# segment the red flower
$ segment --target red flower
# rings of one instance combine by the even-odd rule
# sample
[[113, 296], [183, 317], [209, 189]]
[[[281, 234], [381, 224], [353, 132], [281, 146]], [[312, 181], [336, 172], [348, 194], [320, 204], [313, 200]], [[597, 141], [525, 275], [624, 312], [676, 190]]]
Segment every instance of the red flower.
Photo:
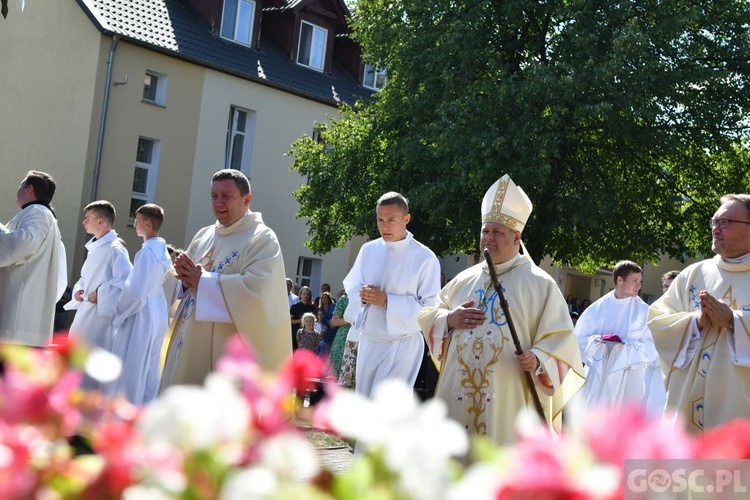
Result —
[[105, 460], [105, 464], [98, 478], [88, 489], [84, 496], [91, 498], [120, 498], [124, 490], [134, 482], [133, 469], [143, 461], [143, 456], [137, 432], [131, 424], [119, 420], [102, 424], [98, 429], [93, 439], [92, 446], [95, 452]]
[[292, 356], [287, 359], [281, 369], [278, 381], [278, 388], [287, 393], [293, 389], [299, 394], [303, 394], [314, 389], [318, 380], [322, 379], [323, 375], [324, 363], [316, 354], [311, 351], [304, 349], [298, 349]]

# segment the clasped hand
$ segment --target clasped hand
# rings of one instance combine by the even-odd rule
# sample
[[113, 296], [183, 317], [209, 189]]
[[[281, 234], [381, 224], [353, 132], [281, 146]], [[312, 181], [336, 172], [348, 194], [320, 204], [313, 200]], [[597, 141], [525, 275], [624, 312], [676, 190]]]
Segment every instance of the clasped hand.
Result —
[[699, 293], [700, 310], [698, 318], [698, 326], [701, 330], [710, 325], [722, 328], [728, 328], [732, 327], [734, 319], [732, 309], [726, 304], [716, 299], [705, 290]]
[[174, 266], [176, 273], [176, 278], [182, 282], [183, 288], [192, 289], [197, 291], [198, 286], [202, 272], [202, 266], [193, 262], [184, 252], [175, 259]]
[[380, 289], [380, 287], [373, 285], [364, 285], [359, 292], [360, 299], [363, 304], [368, 303], [380, 306], [384, 306], [386, 302], [387, 298], [387, 294]]

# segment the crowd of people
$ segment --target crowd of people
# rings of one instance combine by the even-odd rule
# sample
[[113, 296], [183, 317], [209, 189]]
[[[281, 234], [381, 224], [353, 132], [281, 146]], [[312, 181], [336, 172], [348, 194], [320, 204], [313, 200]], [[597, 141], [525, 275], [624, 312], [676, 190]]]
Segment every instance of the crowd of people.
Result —
[[[339, 383], [369, 398], [384, 380], [397, 378], [413, 387], [426, 360], [437, 359], [441, 376], [434, 395], [446, 402], [450, 417], [461, 423], [470, 434], [487, 435], [502, 445], [514, 441], [518, 411], [534, 407], [549, 427], [559, 429], [564, 406], [575, 400], [582, 407], [639, 405], [644, 413], [656, 417], [679, 415], [696, 434], [736, 417], [750, 418], [748, 391], [750, 359], [750, 195], [725, 195], [710, 222], [714, 257], [662, 276], [664, 294], [649, 307], [639, 296], [644, 272], [635, 262], [623, 260], [612, 268], [613, 290], [592, 304], [562, 295], [555, 280], [531, 261], [521, 237], [534, 207], [526, 194], [505, 174], [485, 192], [479, 216], [479, 247], [487, 258], [446, 282], [436, 255], [406, 229], [411, 219], [408, 200], [397, 192], [387, 192], [376, 201], [375, 212], [380, 238], [364, 244], [336, 297], [325, 283], [314, 300], [312, 290], [286, 277], [278, 237], [250, 207], [252, 196], [248, 179], [237, 170], [220, 170], [211, 178], [210, 195], [216, 223], [199, 230], [186, 250], [170, 247], [158, 234], [165, 217], [162, 208], [151, 203], [138, 208], [133, 226], [144, 242], [131, 264], [128, 252], [113, 230], [115, 207], [103, 199], [85, 206], [83, 224], [91, 238], [86, 244], [88, 253], [65, 308], [76, 311], [69, 333], [91, 348], [110, 351], [122, 360], [122, 376], [110, 384], [86, 377], [82, 387], [120, 394], [139, 406], [173, 384], [200, 384], [215, 365], [229, 337], [240, 336], [266, 370], [276, 370], [292, 351], [303, 348], [327, 359]], [[18, 214], [0, 229], [0, 341], [42, 347], [51, 340], [56, 302], [64, 295], [67, 275], [65, 251], [51, 204], [56, 182], [46, 173], [31, 170], [17, 189]], [[160, 370], [160, 351], [166, 342], [166, 358]]]

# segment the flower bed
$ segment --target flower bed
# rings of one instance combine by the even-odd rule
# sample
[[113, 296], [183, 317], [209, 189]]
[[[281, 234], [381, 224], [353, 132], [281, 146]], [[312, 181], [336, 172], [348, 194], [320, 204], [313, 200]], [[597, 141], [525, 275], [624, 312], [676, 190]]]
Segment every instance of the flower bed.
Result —
[[[332, 385], [326, 388], [327, 397], [313, 409], [311, 425], [357, 441], [360, 450], [349, 470], [335, 473], [322, 469], [314, 447], [297, 427], [295, 417], [301, 405], [296, 395], [311, 389], [309, 379], [320, 377], [324, 366], [314, 354], [302, 351], [290, 358], [275, 378], [263, 373], [241, 343], [230, 343], [217, 371], [208, 376], [203, 386], [172, 386], [148, 406], [138, 409], [121, 400], [78, 390], [86, 354], [77, 346], [63, 342], [47, 352], [15, 346], [1, 346], [3, 370], [0, 380], [0, 498], [141, 498], [230, 499], [277, 498], [469, 499], [490, 498], [621, 498], [623, 494], [623, 463], [626, 458], [746, 458], [750, 451], [748, 421], [738, 421], [708, 432], [702, 443], [679, 431], [668, 431], [656, 421], [648, 421], [637, 409], [592, 414], [560, 438], [532, 424], [521, 424], [518, 444], [500, 449], [482, 438], [471, 440], [457, 423], [447, 419], [445, 405], [438, 399], [418, 404], [410, 388], [398, 383], [383, 383], [372, 401]], [[474, 459], [468, 468], [455, 459], [470, 451]]]

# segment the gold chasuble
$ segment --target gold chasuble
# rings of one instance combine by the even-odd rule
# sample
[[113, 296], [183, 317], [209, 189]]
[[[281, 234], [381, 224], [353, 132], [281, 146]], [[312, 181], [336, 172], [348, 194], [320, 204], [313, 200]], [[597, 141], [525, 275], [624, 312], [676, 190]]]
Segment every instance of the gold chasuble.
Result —
[[[419, 321], [432, 353], [443, 361], [436, 396], [447, 402], [449, 416], [462, 424], [471, 435], [489, 435], [497, 444], [508, 444], [516, 441], [515, 422], [520, 409], [528, 408], [533, 411], [533, 403], [516, 356], [506, 319], [490, 279], [486, 263], [480, 263], [462, 272], [440, 291], [436, 307], [422, 309]], [[533, 375], [548, 423], [561, 416], [562, 407], [583, 384], [582, 365], [578, 345], [565, 301], [554, 280], [525, 256], [519, 255], [509, 261], [495, 266], [523, 351], [531, 350], [539, 359], [553, 386], [546, 387]], [[455, 329], [449, 334], [447, 319], [449, 311], [470, 299], [485, 313], [485, 322], [474, 329]]]
[[[205, 270], [217, 274], [225, 308], [232, 322], [202, 321], [195, 318], [198, 305], [195, 292], [191, 289], [173, 304], [171, 310], [175, 312], [171, 327], [171, 336], [162, 377], [160, 392], [169, 385], [186, 384], [203, 384], [205, 376], [216, 368], [216, 363], [223, 353], [224, 345], [231, 336], [239, 334], [253, 349], [262, 368], [273, 371], [278, 369], [282, 363], [291, 353], [290, 324], [283, 258], [275, 233], [263, 223], [260, 213], [249, 212], [233, 224], [226, 227], [216, 224], [202, 229], [197, 233], [186, 252], [191, 259]], [[202, 296], [199, 285], [198, 300]]]
[[[735, 418], [750, 418], [750, 259], [729, 263], [718, 256], [689, 266], [673, 282], [666, 293], [650, 306], [649, 325], [666, 379], [667, 393], [667, 407], [680, 413], [688, 430], [694, 434], [701, 434], [704, 429], [715, 427]], [[715, 298], [734, 310], [733, 329], [712, 326], [698, 332], [695, 313], [700, 310], [699, 293], [705, 289]]]

